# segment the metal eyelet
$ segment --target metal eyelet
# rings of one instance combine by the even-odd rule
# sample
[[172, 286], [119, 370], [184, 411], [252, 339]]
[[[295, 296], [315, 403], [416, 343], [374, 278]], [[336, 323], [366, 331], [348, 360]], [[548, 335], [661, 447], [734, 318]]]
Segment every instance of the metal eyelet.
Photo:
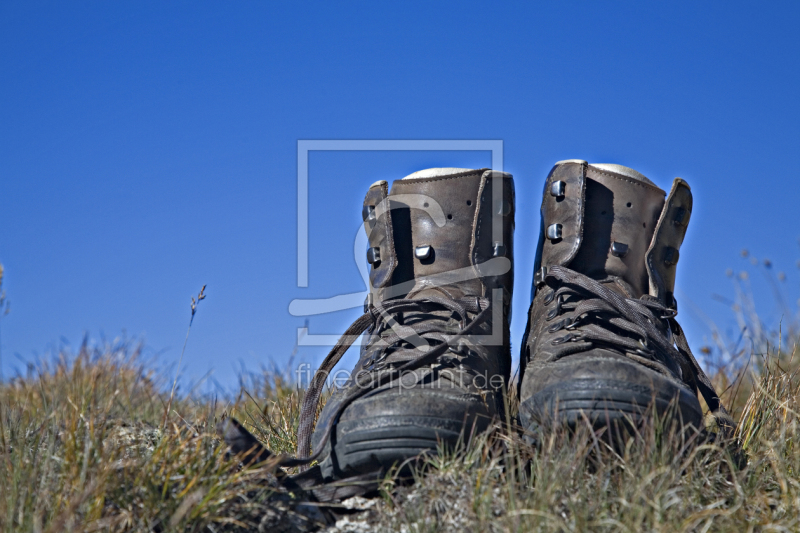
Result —
[[432, 245], [425, 245], [421, 245], [416, 247], [414, 253], [416, 258], [420, 260], [424, 260], [429, 258], [433, 251]]
[[556, 181], [551, 184], [550, 191], [551, 196], [555, 197], [558, 199], [563, 198], [565, 195], [566, 182], [562, 181]]
[[468, 355], [468, 348], [465, 342], [463, 340], [454, 345], [449, 346], [448, 351], [463, 356]]
[[374, 268], [378, 268], [381, 262], [380, 249], [379, 247], [372, 247], [367, 250], [367, 262], [372, 265]]
[[365, 370], [370, 371], [376, 371], [381, 370], [388, 365], [384, 362], [388, 356], [388, 352], [374, 351], [368, 358], [365, 365], [362, 366]]
[[649, 348], [646, 339], [641, 339], [638, 341], [641, 347], [642, 348], [637, 348], [636, 353], [642, 356], [653, 356], [655, 353], [655, 351]]
[[371, 370], [376, 371], [380, 371], [390, 366], [390, 364], [382, 360], [377, 362], [373, 365], [372, 366]]
[[555, 290], [551, 290], [548, 294], [546, 294], [543, 300], [544, 305], [549, 305], [554, 300], [556, 292]]
[[570, 317], [560, 321], [552, 325], [548, 329], [549, 333], [553, 333], [560, 330], [569, 328], [573, 325], [574, 321]]
[[563, 224], [554, 223], [547, 227], [546, 234], [547, 238], [553, 241], [558, 240], [562, 238], [563, 230]]
[[545, 280], [547, 276], [547, 267], [542, 267], [534, 273], [534, 283], [536, 287], [540, 287], [545, 284]]
[[376, 353], [373, 353], [366, 359], [362, 365], [362, 369], [369, 371], [370, 369], [371, 371], [374, 366], [376, 357], [375, 358]]
[[553, 340], [551, 344], [554, 345], [558, 345], [563, 344], [569, 342], [580, 340], [580, 336], [573, 333], [569, 333], [566, 335]]
[[375, 206], [369, 205], [365, 205], [362, 209], [362, 221], [368, 221], [372, 222], [376, 219]]
[[[437, 362], [444, 367], [451, 367], [456, 365], [459, 359], [458, 357], [452, 356], [446, 353], [438, 357]], [[457, 352], [453, 352], [452, 347], [450, 351], [454, 353], [459, 353]]]

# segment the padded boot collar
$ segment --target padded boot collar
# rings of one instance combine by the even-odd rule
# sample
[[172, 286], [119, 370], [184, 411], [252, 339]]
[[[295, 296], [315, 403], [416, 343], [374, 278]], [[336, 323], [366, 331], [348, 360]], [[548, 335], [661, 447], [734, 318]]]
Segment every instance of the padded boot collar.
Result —
[[631, 290], [629, 297], [637, 298], [649, 292], [648, 274], [645, 265], [645, 255], [650, 245], [656, 224], [664, 204], [665, 192], [649, 182], [627, 174], [622, 174], [588, 165], [586, 173], [583, 244], [569, 267], [595, 279], [611, 279], [623, 281]]
[[565, 266], [598, 280], [618, 280], [628, 296], [639, 297], [649, 292], [648, 274], [644, 259], [664, 203], [664, 192], [641, 174], [620, 165], [590, 165], [580, 160], [568, 160], [556, 164], [546, 182], [542, 204], [543, 234], [540, 266]]
[[[473, 235], [473, 226], [484, 169], [441, 175], [398, 180], [393, 183], [390, 196], [394, 206], [407, 205], [409, 209], [395, 208], [394, 219], [409, 217], [410, 243], [402, 243], [409, 249], [399, 253], [411, 263], [415, 279], [471, 267], [469, 250]], [[398, 232], [396, 236], [398, 247], [402, 238]]]
[[[364, 201], [363, 216], [369, 243], [368, 260], [372, 265], [370, 276], [374, 298], [378, 301], [415, 292], [428, 286], [453, 285], [447, 281], [453, 279], [462, 295], [483, 295], [487, 287], [511, 286], [513, 282], [511, 269], [514, 197], [511, 175], [484, 169], [446, 169], [422, 170], [394, 183], [389, 194], [387, 182], [377, 182], [370, 188]], [[495, 228], [495, 213], [499, 218]]]
[[444, 167], [442, 168], [433, 168], [417, 171], [403, 178], [404, 180], [422, 178], [427, 178], [440, 176], [444, 176], [468, 172], [473, 172], [473, 169], [448, 167]]

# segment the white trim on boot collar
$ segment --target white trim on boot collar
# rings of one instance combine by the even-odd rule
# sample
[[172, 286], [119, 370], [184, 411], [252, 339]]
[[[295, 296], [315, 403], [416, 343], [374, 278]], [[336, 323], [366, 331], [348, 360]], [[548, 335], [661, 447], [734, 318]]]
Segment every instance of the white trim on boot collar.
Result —
[[625, 166], [617, 164], [589, 164], [589, 166], [602, 170], [608, 171], [641, 181], [650, 185], [656, 186], [654, 183], [642, 174], [635, 170]]
[[463, 168], [444, 167], [440, 168], [433, 168], [417, 171], [401, 179], [410, 179], [429, 178], [443, 176], [465, 172], [467, 172], [476, 169]]

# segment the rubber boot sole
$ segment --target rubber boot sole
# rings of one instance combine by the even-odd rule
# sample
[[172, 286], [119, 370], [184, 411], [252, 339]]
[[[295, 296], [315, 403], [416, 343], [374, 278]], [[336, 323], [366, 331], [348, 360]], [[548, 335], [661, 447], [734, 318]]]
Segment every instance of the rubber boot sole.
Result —
[[635, 428], [653, 420], [654, 414], [665, 424], [677, 420], [682, 428], [702, 428], [703, 415], [697, 397], [686, 389], [661, 382], [658, 390], [638, 384], [610, 379], [575, 379], [556, 383], [527, 398], [520, 406], [520, 414], [524, 426], [533, 433], [547, 426], [561, 426], [574, 430], [588, 425], [595, 431], [606, 429], [609, 435], [618, 435], [622, 428], [626, 434], [631, 434]]
[[426, 454], [437, 454], [440, 449], [453, 451], [459, 447], [475, 433], [483, 430], [488, 424], [488, 419], [473, 423], [447, 418], [428, 416], [410, 416], [389, 415], [357, 420], [339, 421], [331, 444], [332, 450], [331, 459], [334, 472], [340, 476], [366, 473], [379, 471], [384, 473], [395, 467], [400, 467], [400, 473], [407, 475], [415, 463], [414, 459]]

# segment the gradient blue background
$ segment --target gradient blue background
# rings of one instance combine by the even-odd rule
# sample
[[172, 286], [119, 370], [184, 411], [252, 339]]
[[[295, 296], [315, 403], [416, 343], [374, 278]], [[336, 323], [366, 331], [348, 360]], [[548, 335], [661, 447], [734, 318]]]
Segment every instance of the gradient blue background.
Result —
[[[543, 177], [556, 160], [574, 158], [630, 165], [666, 189], [676, 175], [690, 181], [696, 204], [678, 270], [682, 320], [695, 347], [708, 342], [709, 328], [695, 308], [736, 337], [734, 314], [713, 295], [734, 296], [727, 272], [756, 268], [739, 256], [743, 247], [759, 260], [767, 256], [788, 277], [781, 287], [792, 313], [797, 313], [800, 160], [800, 8], [798, 3], [654, 2], [449, 3], [402, 5], [240, 2], [3, 2], [0, 6], [0, 260], [6, 267], [5, 287], [13, 309], [2, 321], [2, 369], [6, 377], [66, 342], [75, 348], [86, 333], [95, 343], [125, 334], [144, 338], [158, 364], [175, 367], [188, 323], [190, 297], [206, 283], [208, 296], [198, 310], [183, 365], [184, 379], [195, 380], [213, 369], [213, 389], [234, 387], [241, 366], [286, 365], [303, 318], [289, 316], [289, 301], [364, 290], [351, 252], [365, 190], [375, 179], [394, 179], [429, 166], [488, 167], [489, 152], [388, 152], [312, 153], [310, 160], [310, 283], [307, 289], [296, 288], [296, 165], [298, 139], [503, 139], [505, 170], [515, 174], [518, 200], [515, 312], [513, 326], [516, 353], [526, 318]], [[312, 333], [341, 333], [361, 311], [355, 309], [310, 319]], [[782, 316], [763, 277], [752, 276], [759, 310], [775, 325]], [[304, 346], [294, 360], [318, 364], [327, 349]]]

